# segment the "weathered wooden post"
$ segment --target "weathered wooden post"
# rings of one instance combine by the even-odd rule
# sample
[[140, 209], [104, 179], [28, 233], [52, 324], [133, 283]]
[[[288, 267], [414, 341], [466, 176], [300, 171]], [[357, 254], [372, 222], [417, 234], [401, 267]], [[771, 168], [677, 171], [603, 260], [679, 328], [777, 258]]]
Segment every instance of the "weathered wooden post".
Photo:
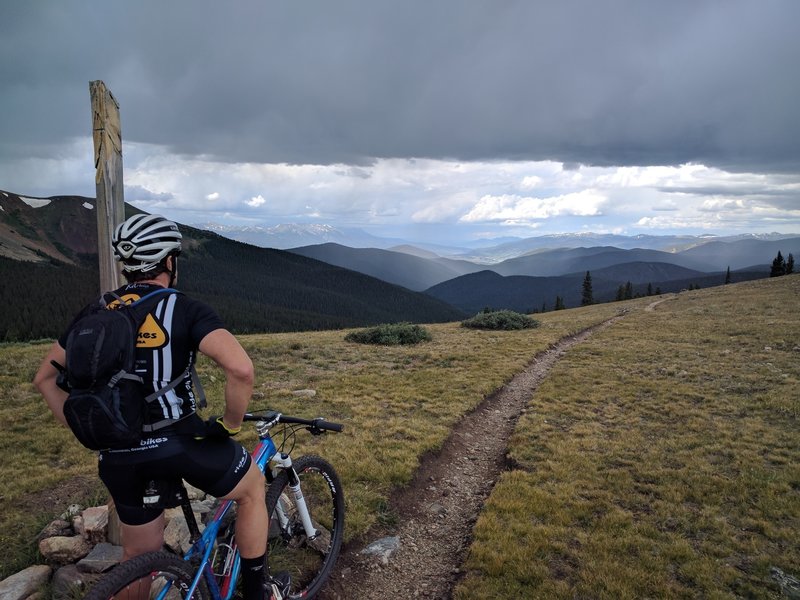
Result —
[[122, 159], [122, 142], [119, 112], [119, 105], [103, 81], [91, 81], [89, 85], [91, 98], [95, 168], [98, 251], [100, 274], [100, 289], [103, 291], [115, 289], [122, 284], [121, 275], [113, 254], [110, 243], [113, 230], [124, 218], [123, 170]]
[[[111, 248], [111, 237], [114, 229], [124, 218], [122, 147], [121, 129], [118, 103], [102, 81], [91, 81], [89, 85], [91, 99], [95, 168], [98, 251], [101, 292], [116, 289], [122, 285], [121, 274]], [[109, 500], [108, 531], [108, 541], [117, 545], [121, 545], [119, 520], [113, 501]]]

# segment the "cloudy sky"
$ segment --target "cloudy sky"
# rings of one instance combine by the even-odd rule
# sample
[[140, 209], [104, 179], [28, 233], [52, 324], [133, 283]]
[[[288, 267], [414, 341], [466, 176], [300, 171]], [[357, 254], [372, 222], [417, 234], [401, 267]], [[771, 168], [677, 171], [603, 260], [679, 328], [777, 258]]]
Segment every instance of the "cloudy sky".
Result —
[[322, 223], [429, 241], [588, 231], [630, 234], [779, 232], [800, 234], [800, 2], [793, 0], [359, 0], [136, 0], [38, 0], [0, 3], [0, 188], [27, 196], [95, 195], [89, 81], [103, 80], [121, 106], [126, 201], [185, 223], [212, 222], [234, 224]]

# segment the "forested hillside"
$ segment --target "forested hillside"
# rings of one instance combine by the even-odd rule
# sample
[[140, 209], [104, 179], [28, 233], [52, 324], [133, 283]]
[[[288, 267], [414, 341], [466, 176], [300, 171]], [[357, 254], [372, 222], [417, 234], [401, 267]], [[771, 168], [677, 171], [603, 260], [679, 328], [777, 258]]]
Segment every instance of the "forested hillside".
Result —
[[[314, 330], [406, 321], [423, 323], [458, 320], [465, 314], [437, 299], [396, 286], [371, 277], [283, 251], [260, 248], [224, 238], [216, 234], [182, 225], [184, 250], [179, 260], [179, 288], [212, 304], [233, 331], [241, 333]], [[58, 197], [32, 207], [17, 196], [4, 193], [0, 201], [0, 275], [0, 299], [4, 304], [0, 316], [0, 341], [16, 341], [54, 337], [62, 331], [76, 311], [99, 293], [96, 255], [84, 255], [87, 240], [97, 239], [91, 208], [85, 206], [94, 199]]]
[[72, 316], [93, 297], [98, 295], [98, 274], [90, 269], [56, 262], [22, 262], [0, 257], [0, 302], [3, 308], [0, 312], [0, 341], [17, 341], [56, 337], [62, 332]]

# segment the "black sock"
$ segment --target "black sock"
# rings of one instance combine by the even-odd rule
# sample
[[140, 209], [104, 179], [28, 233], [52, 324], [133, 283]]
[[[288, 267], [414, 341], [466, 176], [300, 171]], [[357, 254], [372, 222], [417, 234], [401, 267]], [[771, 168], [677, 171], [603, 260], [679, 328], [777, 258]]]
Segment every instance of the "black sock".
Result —
[[242, 590], [244, 600], [264, 600], [265, 596], [265, 585], [266, 581], [265, 572], [265, 560], [266, 554], [256, 558], [241, 558]]

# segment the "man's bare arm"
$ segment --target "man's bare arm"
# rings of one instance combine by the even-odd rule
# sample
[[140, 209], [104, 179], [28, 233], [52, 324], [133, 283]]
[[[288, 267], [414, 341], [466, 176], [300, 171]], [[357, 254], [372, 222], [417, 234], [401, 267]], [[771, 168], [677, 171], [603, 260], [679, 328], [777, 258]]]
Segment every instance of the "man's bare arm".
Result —
[[48, 406], [58, 421], [67, 426], [66, 420], [64, 416], [63, 407], [67, 397], [67, 393], [56, 385], [56, 383], [59, 372], [51, 362], [54, 361], [61, 365], [65, 365], [66, 358], [64, 349], [56, 341], [51, 347], [42, 362], [33, 380], [34, 385], [44, 397]]
[[205, 336], [199, 346], [199, 350], [213, 360], [224, 370], [226, 378], [225, 391], [225, 412], [223, 416], [223, 423], [230, 429], [235, 429], [241, 426], [243, 416], [246, 411], [253, 391], [254, 369], [250, 358], [234, 336], [227, 329], [217, 329]]

